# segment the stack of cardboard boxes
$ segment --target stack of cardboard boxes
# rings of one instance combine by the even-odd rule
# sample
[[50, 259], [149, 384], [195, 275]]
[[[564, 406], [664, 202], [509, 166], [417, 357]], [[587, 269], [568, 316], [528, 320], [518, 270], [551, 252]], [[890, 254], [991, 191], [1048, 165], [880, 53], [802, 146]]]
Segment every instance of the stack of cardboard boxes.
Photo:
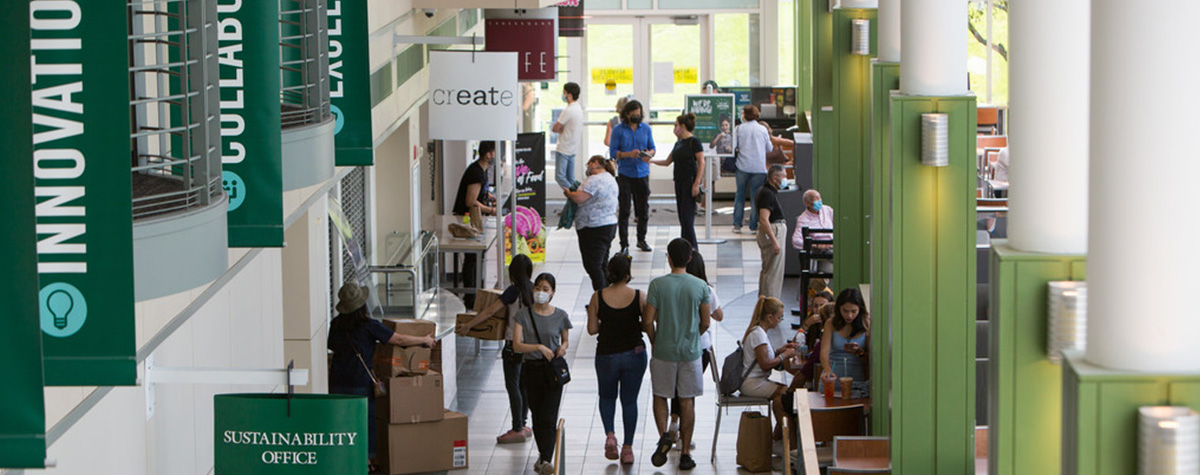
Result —
[[[379, 464], [387, 474], [404, 474], [464, 469], [468, 468], [467, 445], [468, 418], [463, 414], [445, 410], [442, 374], [429, 368], [441, 368], [440, 351], [437, 352], [438, 361], [431, 361], [432, 351], [428, 348], [403, 348], [387, 344], [377, 347], [374, 367], [377, 377], [384, 381], [389, 391], [387, 398], [376, 399], [379, 434]], [[416, 336], [433, 335], [437, 326], [431, 321], [406, 319], [385, 319], [383, 324], [399, 334]]]
[[[505, 339], [505, 335], [507, 323], [507, 306], [501, 305], [500, 310], [469, 330], [466, 336], [483, 340], [491, 340], [496, 341]], [[456, 321], [458, 325], [463, 325], [474, 319], [480, 312], [499, 301], [502, 291], [486, 289], [477, 291], [473, 311], [457, 315]]]

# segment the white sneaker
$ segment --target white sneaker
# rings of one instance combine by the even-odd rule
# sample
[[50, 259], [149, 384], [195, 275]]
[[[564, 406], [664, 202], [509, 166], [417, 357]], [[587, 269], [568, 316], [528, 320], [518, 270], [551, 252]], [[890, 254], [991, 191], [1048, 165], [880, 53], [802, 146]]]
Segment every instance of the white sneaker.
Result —
[[535, 464], [533, 469], [536, 474], [541, 475], [552, 475], [554, 471], [554, 467], [551, 463], [540, 460], [538, 460]]
[[742, 234], [741, 227], [737, 226], [734, 226], [732, 230], [733, 233], [736, 234]]

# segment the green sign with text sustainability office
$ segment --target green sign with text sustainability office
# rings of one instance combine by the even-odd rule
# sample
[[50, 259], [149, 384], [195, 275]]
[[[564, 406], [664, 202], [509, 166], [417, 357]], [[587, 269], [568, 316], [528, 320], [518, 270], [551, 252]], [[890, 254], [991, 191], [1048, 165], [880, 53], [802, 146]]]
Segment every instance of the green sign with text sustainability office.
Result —
[[0, 199], [4, 204], [0, 216], [5, 225], [0, 232], [0, 265], [8, 274], [5, 285], [0, 286], [0, 299], [6, 303], [0, 314], [0, 391], [0, 468], [43, 468], [46, 453], [41, 332], [38, 317], [38, 284], [35, 240], [31, 239], [35, 231], [32, 132], [32, 109], [30, 99], [30, 63], [13, 58], [26, 58], [30, 54], [28, 2], [18, 2], [0, 16], [0, 48], [10, 60], [0, 72], [0, 103], [4, 104], [6, 113], [0, 116], [0, 159], [5, 178], [0, 190]]
[[261, 1], [221, 0], [217, 3], [222, 150], [222, 184], [229, 199], [228, 220], [229, 247], [282, 247], [284, 234], [281, 124], [280, 105], [280, 13], [278, 1]]
[[370, 67], [368, 37], [367, 0], [328, 0], [328, 22], [330, 87], [331, 109], [335, 119], [335, 166], [373, 166], [373, 141], [370, 88]]
[[[46, 385], [59, 386], [115, 386], [136, 384], [132, 224], [129, 45], [126, 2], [66, 0], [29, 2], [30, 45], [33, 165], [36, 229], [29, 237], [36, 240], [39, 322], [43, 337]], [[8, 63], [18, 62], [18, 55], [6, 54]]]
[[219, 475], [357, 475], [366, 473], [368, 460], [368, 404], [376, 401], [359, 396], [307, 394], [225, 394], [214, 396], [214, 474]]

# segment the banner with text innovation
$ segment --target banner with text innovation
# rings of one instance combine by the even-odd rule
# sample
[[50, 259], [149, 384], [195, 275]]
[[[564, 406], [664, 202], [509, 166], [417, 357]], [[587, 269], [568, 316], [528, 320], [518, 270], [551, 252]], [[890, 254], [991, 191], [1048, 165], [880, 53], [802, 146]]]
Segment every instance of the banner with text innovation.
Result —
[[284, 238], [283, 208], [281, 118], [279, 109], [280, 85], [280, 27], [278, 2], [243, 2], [239, 0], [222, 0], [217, 3], [219, 23], [218, 29], [223, 185], [229, 198], [228, 219], [229, 247], [282, 247]]
[[32, 103], [36, 221], [40, 327], [43, 332], [45, 383], [52, 386], [120, 386], [136, 384], [131, 172], [129, 47], [126, 2], [36, 1], [30, 4]]
[[[6, 304], [0, 315], [0, 376], [0, 455], [0, 468], [42, 468], [46, 454], [41, 331], [38, 318], [38, 298], [37, 259], [34, 237], [35, 230], [32, 132], [30, 92], [30, 62], [12, 59], [0, 72], [0, 103], [5, 104], [6, 113], [0, 116], [0, 128], [6, 132], [0, 135], [0, 166], [5, 172], [5, 183], [0, 188], [0, 199], [5, 205], [0, 215], [5, 225], [0, 233], [0, 245], [5, 250], [0, 255], [0, 267], [6, 270], [10, 278], [0, 289], [0, 297]], [[0, 15], [0, 50], [6, 58], [26, 58], [30, 55], [28, 2], [19, 2], [9, 7], [5, 15]]]
[[302, 394], [228, 394], [214, 396], [214, 475], [266, 475], [283, 474], [358, 475], [366, 473], [368, 461], [368, 403], [375, 402], [361, 396]]
[[695, 137], [701, 141], [706, 155], [721, 157], [732, 157], [736, 148], [736, 136], [733, 125], [736, 119], [734, 96], [730, 94], [685, 95], [685, 112], [696, 114], [696, 121], [694, 133]]
[[430, 74], [429, 107], [429, 138], [437, 140], [491, 140], [512, 141], [517, 139], [521, 100], [518, 78], [517, 52], [431, 51], [429, 61]]
[[372, 166], [374, 157], [370, 89], [370, 67], [368, 37], [367, 0], [328, 0], [328, 22], [330, 87], [331, 107], [335, 120], [335, 166]]

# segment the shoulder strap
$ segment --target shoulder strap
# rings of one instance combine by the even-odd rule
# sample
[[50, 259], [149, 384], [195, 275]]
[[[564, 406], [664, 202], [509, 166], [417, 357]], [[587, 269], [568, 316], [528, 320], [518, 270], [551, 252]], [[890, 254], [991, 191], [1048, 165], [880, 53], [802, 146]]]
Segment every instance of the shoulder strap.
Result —
[[531, 307], [527, 307], [522, 311], [526, 311], [529, 316], [529, 319], [533, 328], [535, 332], [535, 336], [539, 343], [540, 344], [544, 345], [540, 336], [540, 332], [537, 327], [534, 312]]
[[374, 384], [379, 384], [379, 383], [374, 373], [366, 364], [364, 359], [351, 338], [348, 332], [343, 333], [347, 341], [352, 349], [355, 353], [362, 366], [369, 376], [371, 380]]

